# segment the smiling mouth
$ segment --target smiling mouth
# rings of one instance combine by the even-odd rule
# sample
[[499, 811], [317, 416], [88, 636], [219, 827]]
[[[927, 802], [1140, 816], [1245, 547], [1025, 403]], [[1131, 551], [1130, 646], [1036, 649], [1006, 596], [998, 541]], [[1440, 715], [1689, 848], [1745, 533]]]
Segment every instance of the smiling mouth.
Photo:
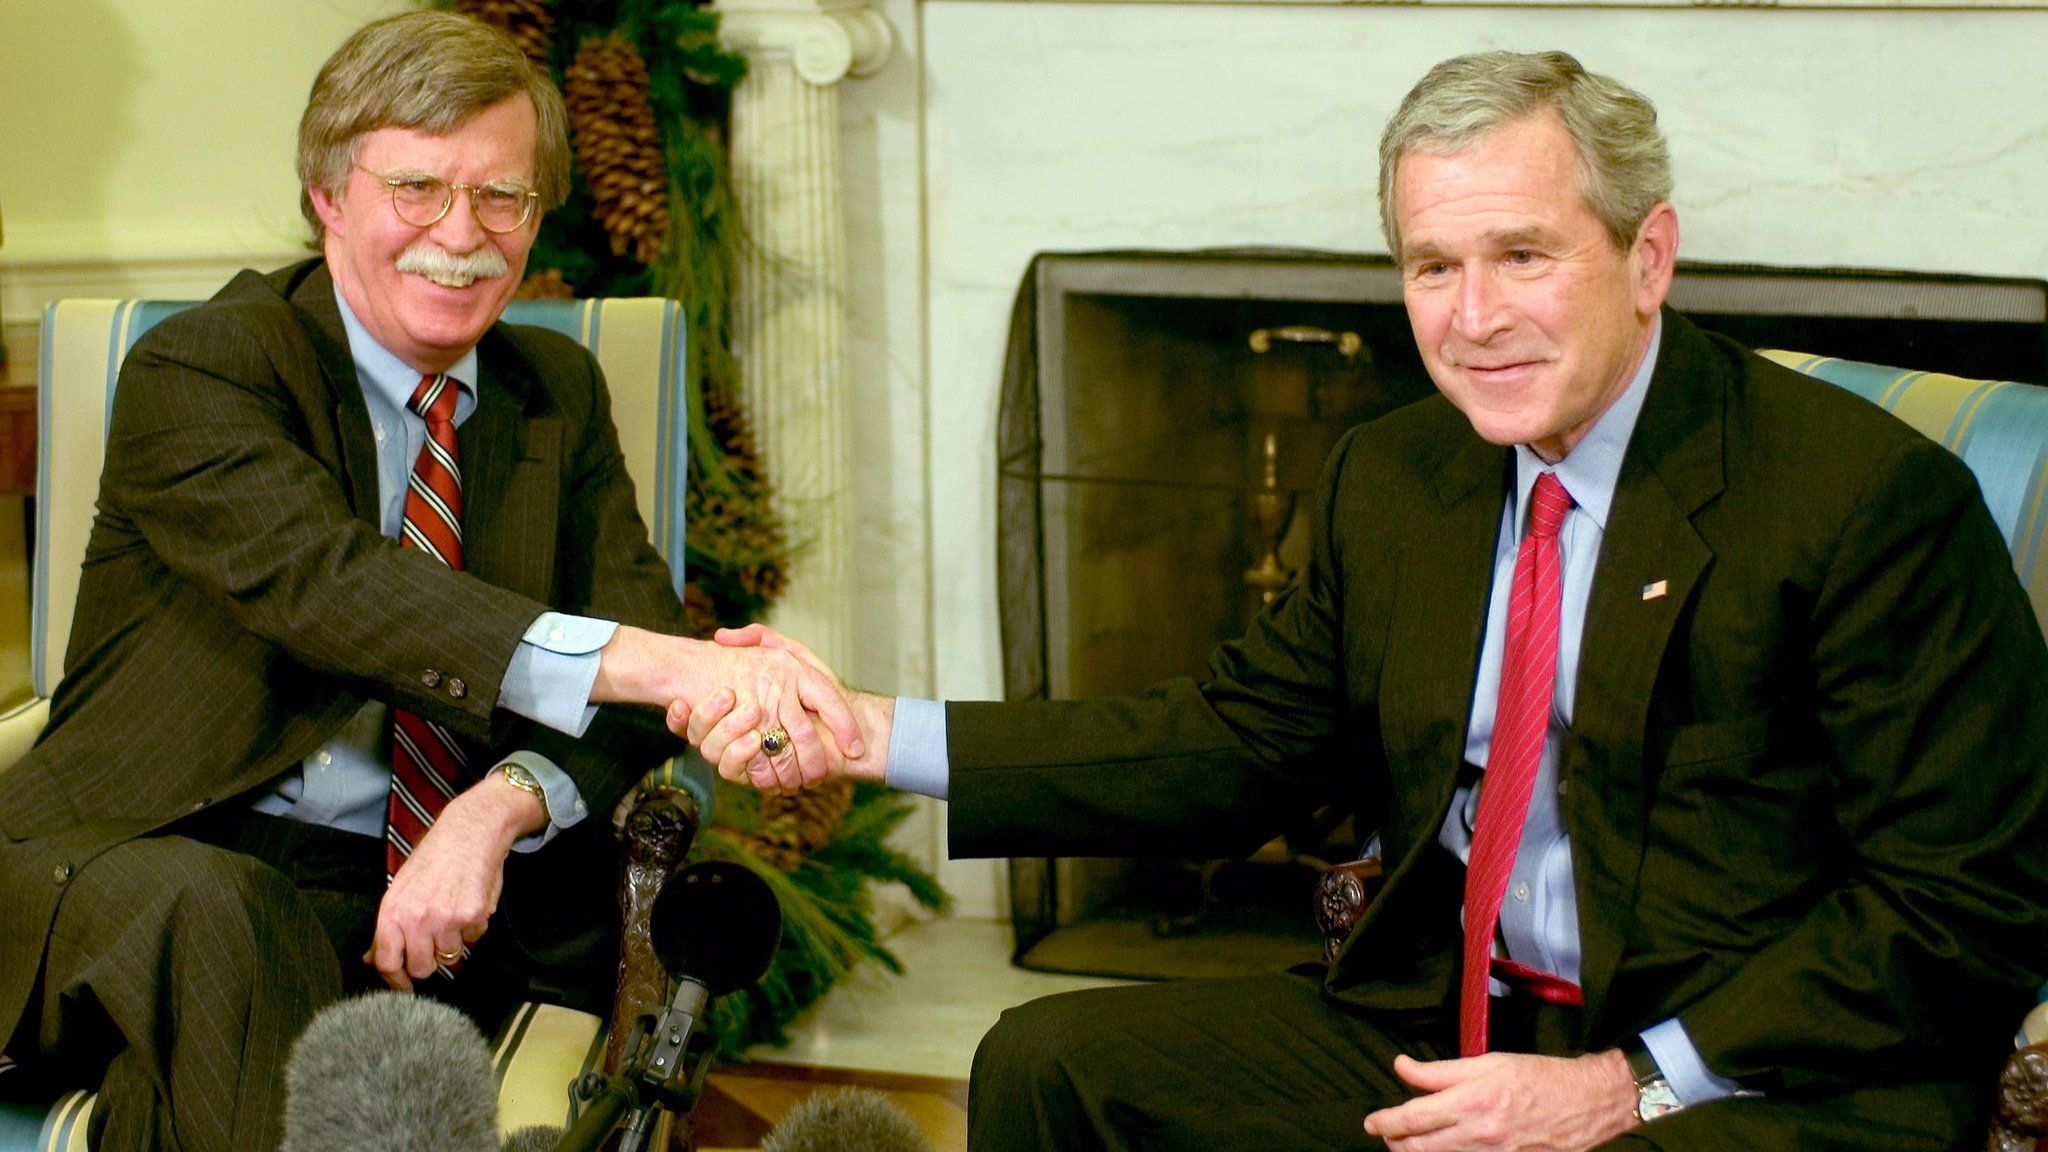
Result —
[[437, 286], [453, 289], [465, 288], [476, 282], [480, 278], [473, 274], [455, 272], [437, 273], [417, 273]]

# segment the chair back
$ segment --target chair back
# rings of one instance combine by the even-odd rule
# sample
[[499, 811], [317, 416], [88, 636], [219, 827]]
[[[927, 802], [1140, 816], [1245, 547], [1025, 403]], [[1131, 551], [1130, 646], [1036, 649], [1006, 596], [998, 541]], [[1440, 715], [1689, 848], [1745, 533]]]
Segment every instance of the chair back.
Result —
[[2048, 631], [2048, 502], [2048, 387], [2027, 383], [1979, 380], [1769, 349], [1762, 356], [1844, 388], [1880, 405], [1960, 457], [1975, 475], [1990, 511], [2012, 554], [2014, 565], [2044, 631]]
[[[186, 301], [61, 300], [47, 306], [42, 330], [38, 409], [38, 476], [30, 639], [30, 673], [35, 696], [47, 699], [61, 678], [65, 647], [75, 610], [78, 581], [95, 508], [109, 419], [121, 364], [142, 334], [167, 317], [194, 305]], [[519, 301], [507, 308], [507, 322], [549, 328], [578, 341], [596, 356], [608, 382], [628, 472], [634, 479], [639, 510], [660, 553], [668, 559], [679, 596], [684, 583], [684, 502], [686, 482], [685, 330], [679, 304], [662, 298], [624, 298], [580, 301]]]

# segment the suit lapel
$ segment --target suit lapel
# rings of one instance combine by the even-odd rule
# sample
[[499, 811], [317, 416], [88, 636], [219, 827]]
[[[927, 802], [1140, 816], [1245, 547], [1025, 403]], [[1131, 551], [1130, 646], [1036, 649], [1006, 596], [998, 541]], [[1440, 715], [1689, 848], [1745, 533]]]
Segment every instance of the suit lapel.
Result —
[[350, 506], [356, 515], [382, 530], [377, 450], [365, 400], [335, 296], [336, 288], [324, 264], [315, 266], [290, 293], [291, 302], [306, 320], [304, 327], [314, 348], [321, 371], [332, 399], [332, 409], [342, 449]]
[[1416, 534], [1400, 593], [1405, 604], [1395, 615], [1384, 684], [1388, 697], [1382, 713], [1392, 751], [1401, 767], [1395, 779], [1409, 810], [1420, 820], [1405, 854], [1409, 859], [1433, 846], [1455, 790], [1466, 739], [1505, 491], [1504, 480], [1510, 452], [1480, 440], [1460, 418], [1459, 432], [1434, 470], [1433, 497], [1441, 510], [1427, 520], [1430, 530]]
[[559, 420], [549, 416], [526, 416], [527, 400], [537, 386], [528, 367], [499, 327], [492, 328], [478, 347], [477, 408], [460, 428], [459, 441], [463, 473], [465, 570], [486, 581], [544, 601], [550, 599], [561, 452]]
[[1580, 898], [1585, 1031], [1595, 1035], [1604, 997], [1626, 942], [1637, 877], [1643, 856], [1648, 788], [1643, 754], [1654, 685], [1671, 638], [1713, 556], [1688, 518], [1723, 489], [1722, 427], [1727, 371], [1708, 344], [1686, 320], [1667, 310], [1658, 365], [1624, 460], [1588, 605], [1579, 666], [1574, 721], [1563, 756], [1564, 778], [1570, 782], [1564, 807]]

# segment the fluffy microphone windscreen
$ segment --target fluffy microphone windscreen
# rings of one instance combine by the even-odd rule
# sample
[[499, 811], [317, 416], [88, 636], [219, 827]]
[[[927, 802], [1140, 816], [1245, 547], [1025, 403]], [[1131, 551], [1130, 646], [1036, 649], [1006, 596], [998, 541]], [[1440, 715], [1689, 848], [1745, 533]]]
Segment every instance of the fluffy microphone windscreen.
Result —
[[297, 1041], [287, 1065], [282, 1152], [497, 1152], [497, 1086], [488, 1046], [478, 1029], [456, 1009], [429, 999], [392, 992], [378, 992], [336, 1003], [320, 1012]]
[[557, 1126], [529, 1126], [508, 1134], [501, 1152], [553, 1152], [564, 1135], [564, 1129]]
[[791, 1108], [764, 1140], [760, 1152], [932, 1152], [932, 1147], [909, 1114], [882, 1094], [871, 1089], [851, 1088], [814, 1092]]

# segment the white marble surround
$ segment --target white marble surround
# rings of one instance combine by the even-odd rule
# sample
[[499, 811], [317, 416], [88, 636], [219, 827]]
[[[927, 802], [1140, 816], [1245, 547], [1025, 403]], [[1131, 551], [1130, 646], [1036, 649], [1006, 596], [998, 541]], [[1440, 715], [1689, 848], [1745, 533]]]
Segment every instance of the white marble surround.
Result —
[[[1003, 347], [1012, 293], [1030, 255], [1040, 250], [1266, 244], [1381, 251], [1373, 198], [1377, 131], [1401, 95], [1434, 61], [1469, 50], [1561, 47], [1639, 87], [1658, 103], [1674, 151], [1683, 255], [1704, 259], [2041, 276], [2048, 274], [2048, 70], [2048, 12], [1480, 6], [877, 0], [899, 37], [895, 59], [876, 76], [844, 85], [851, 439], [857, 547], [854, 678], [874, 687], [976, 699], [1000, 695], [993, 444]], [[944, 867], [964, 915], [1002, 910], [999, 867], [969, 861]], [[932, 850], [944, 852], [936, 815]]]

